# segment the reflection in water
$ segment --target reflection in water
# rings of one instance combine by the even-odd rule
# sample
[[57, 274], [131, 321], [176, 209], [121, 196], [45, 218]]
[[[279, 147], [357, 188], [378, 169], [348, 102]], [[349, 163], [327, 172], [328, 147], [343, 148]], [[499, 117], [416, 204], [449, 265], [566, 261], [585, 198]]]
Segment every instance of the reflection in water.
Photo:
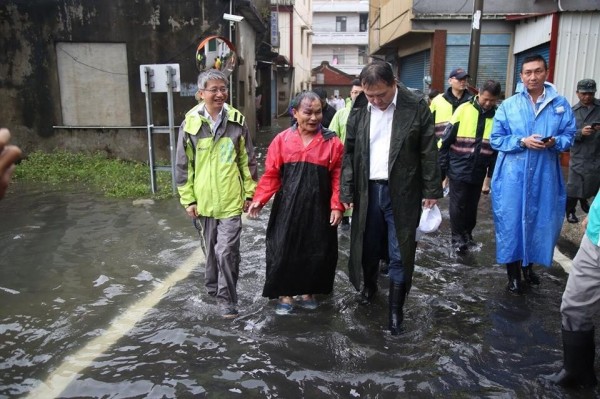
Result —
[[[216, 302], [203, 291], [203, 265], [192, 268], [190, 275], [172, 286], [159, 303], [144, 314], [140, 322], [95, 357], [62, 392], [59, 397], [137, 397], [394, 398], [466, 397], [471, 398], [564, 397], [565, 391], [539, 381], [537, 376], [554, 371], [561, 363], [559, 303], [566, 278], [560, 270], [542, 271], [543, 285], [521, 297], [508, 296], [504, 289], [506, 277], [502, 268], [494, 265], [493, 228], [489, 212], [489, 200], [480, 204], [480, 219], [475, 238], [482, 242], [469, 256], [457, 257], [451, 251], [446, 202], [441, 202], [445, 220], [439, 233], [427, 236], [419, 243], [414, 285], [407, 302], [404, 334], [393, 338], [387, 331], [387, 278], [380, 277], [380, 289], [372, 307], [359, 306], [345, 272], [349, 242], [348, 232], [339, 230], [340, 256], [333, 295], [320, 297], [320, 306], [315, 312], [299, 309], [287, 317], [274, 315], [275, 302], [261, 297], [265, 269], [264, 240], [269, 211], [256, 220], [245, 220], [242, 242], [242, 260], [239, 287], [241, 317], [231, 322], [220, 318]], [[116, 318], [166, 280], [198, 247], [196, 232], [175, 199], [134, 208], [129, 201], [102, 200], [73, 189], [40, 191], [39, 187], [16, 185], [14, 191], [1, 203], [0, 250], [0, 396], [22, 396], [41, 383], [67, 359], [98, 337], [105, 335]], [[573, 395], [569, 397], [593, 397], [593, 393]]]

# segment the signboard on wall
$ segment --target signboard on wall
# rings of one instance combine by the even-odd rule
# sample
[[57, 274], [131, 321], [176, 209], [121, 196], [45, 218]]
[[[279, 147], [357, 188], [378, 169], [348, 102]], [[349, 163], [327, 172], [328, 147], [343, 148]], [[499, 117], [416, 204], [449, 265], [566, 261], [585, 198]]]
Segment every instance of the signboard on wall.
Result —
[[141, 91], [145, 93], [146, 91], [146, 78], [145, 69], [149, 67], [150, 71], [149, 76], [150, 80], [149, 85], [152, 92], [168, 92], [167, 84], [170, 80], [166, 70], [169, 68], [174, 72], [171, 78], [173, 86], [172, 89], [173, 92], [179, 92], [181, 87], [180, 82], [180, 77], [179, 64], [152, 64], [150, 65], [140, 65], [139, 69], [141, 82]]
[[57, 42], [56, 47], [56, 52], [62, 116], [62, 124], [76, 126], [131, 126], [131, 114], [129, 98], [129, 82], [127, 49], [125, 43], [97, 43]]
[[277, 48], [281, 47], [280, 46], [279, 36], [278, 17], [278, 12], [271, 12], [270, 22], [271, 42], [271, 46]]

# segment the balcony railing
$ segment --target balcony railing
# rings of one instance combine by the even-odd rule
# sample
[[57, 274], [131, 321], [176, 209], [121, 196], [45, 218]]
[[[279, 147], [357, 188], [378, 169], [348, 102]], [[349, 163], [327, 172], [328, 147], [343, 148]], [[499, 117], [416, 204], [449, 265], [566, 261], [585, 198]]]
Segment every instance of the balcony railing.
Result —
[[313, 44], [328, 45], [326, 44], [339, 45], [368, 45], [368, 32], [314, 32], [312, 42]]
[[273, 6], [278, 6], [276, 5], [283, 6], [294, 6], [295, 4], [295, 0], [270, 0], [270, 5]]

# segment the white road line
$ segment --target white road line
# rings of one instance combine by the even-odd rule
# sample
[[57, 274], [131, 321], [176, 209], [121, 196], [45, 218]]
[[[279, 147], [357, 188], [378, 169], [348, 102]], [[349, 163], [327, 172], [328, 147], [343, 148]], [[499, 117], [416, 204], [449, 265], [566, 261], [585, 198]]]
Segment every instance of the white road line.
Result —
[[555, 247], [554, 251], [553, 260], [557, 262], [564, 269], [566, 273], [570, 273], [570, 272], [572, 265], [572, 260], [563, 254]]
[[29, 392], [27, 398], [54, 398], [60, 395], [72, 381], [76, 379], [81, 371], [90, 366], [92, 362], [125, 335], [142, 319], [146, 312], [153, 308], [172, 287], [180, 281], [186, 278], [199, 263], [205, 260], [203, 251], [199, 248], [189, 257], [170, 275], [152, 291], [136, 303], [131, 306], [123, 313], [112, 321], [110, 326], [102, 335], [95, 338], [73, 355], [67, 356], [61, 365], [49, 375], [46, 381]]

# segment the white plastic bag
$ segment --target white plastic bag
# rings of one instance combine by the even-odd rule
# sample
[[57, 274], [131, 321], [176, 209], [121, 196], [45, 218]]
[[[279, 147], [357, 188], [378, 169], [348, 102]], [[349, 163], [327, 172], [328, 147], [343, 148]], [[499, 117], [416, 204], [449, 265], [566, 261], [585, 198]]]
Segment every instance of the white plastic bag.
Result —
[[419, 225], [416, 232], [416, 240], [419, 241], [423, 234], [431, 233], [437, 231], [441, 223], [442, 219], [441, 213], [437, 205], [435, 205], [431, 208], [423, 208], [421, 216]]

